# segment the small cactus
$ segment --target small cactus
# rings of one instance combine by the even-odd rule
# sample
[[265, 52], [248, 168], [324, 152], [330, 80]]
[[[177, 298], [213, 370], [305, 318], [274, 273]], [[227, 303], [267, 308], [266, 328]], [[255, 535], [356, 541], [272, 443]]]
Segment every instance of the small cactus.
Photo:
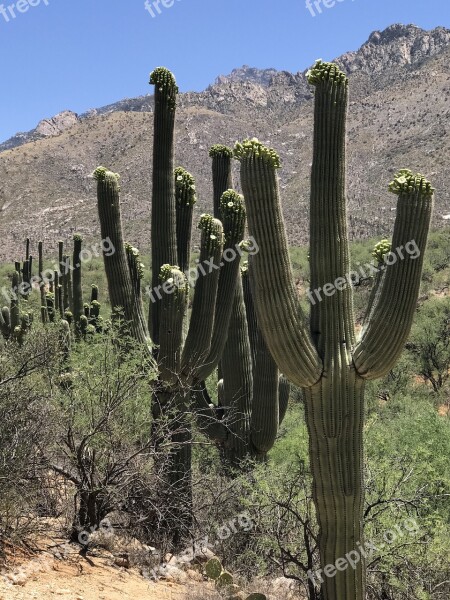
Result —
[[216, 558], [212, 558], [206, 563], [205, 568], [205, 573], [209, 579], [216, 580], [219, 578], [223, 571], [222, 563]]

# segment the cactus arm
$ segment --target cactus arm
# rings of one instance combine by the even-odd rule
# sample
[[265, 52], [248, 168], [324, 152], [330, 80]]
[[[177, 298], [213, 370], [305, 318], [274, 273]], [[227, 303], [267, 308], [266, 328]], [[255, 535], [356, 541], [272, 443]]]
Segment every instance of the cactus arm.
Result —
[[222, 402], [227, 414], [228, 439], [223, 448], [223, 454], [228, 466], [238, 466], [240, 461], [244, 459], [249, 453], [250, 447], [250, 424], [252, 412], [253, 386], [253, 367], [251, 357], [251, 353], [241, 277], [239, 277], [236, 286], [227, 340], [221, 361], [223, 381], [223, 395]]
[[45, 307], [45, 288], [42, 279], [42, 275], [44, 270], [43, 253], [43, 242], [39, 240], [38, 245], [38, 269], [39, 273], [38, 274], [40, 279], [39, 288], [40, 293], [41, 313], [41, 319], [44, 325], [47, 320], [47, 312], [44, 307]]
[[186, 276], [176, 267], [165, 265], [161, 268], [160, 281], [163, 286], [167, 286], [167, 293], [162, 294], [160, 330], [160, 343], [158, 355], [160, 378], [164, 386], [176, 386], [179, 382], [179, 378], [181, 367], [181, 354], [183, 334], [183, 323], [186, 311], [188, 292], [188, 287]]
[[233, 151], [228, 147], [221, 145], [215, 145], [210, 148], [209, 155], [212, 159], [213, 200], [214, 212], [214, 217], [221, 219], [221, 214], [220, 201], [222, 196], [225, 191], [233, 188], [232, 171], [232, 163]]
[[90, 298], [91, 305], [93, 301], [98, 301], [98, 298], [99, 290], [97, 285], [93, 284], [91, 287], [91, 300]]
[[73, 312], [75, 327], [77, 327], [81, 317], [84, 314], [81, 275], [81, 258], [80, 256], [82, 248], [82, 237], [76, 233], [73, 238], [74, 245], [73, 254], [73, 273], [72, 277], [73, 297]]
[[[48, 319], [50, 323], [54, 323], [55, 321], [55, 297], [54, 292], [47, 292], [46, 295], [46, 306], [48, 317]], [[85, 315], [81, 315], [79, 319], [79, 323], [80, 323], [84, 316]]]
[[315, 120], [313, 162], [311, 180], [310, 251], [311, 279], [311, 291], [322, 290], [320, 301], [316, 296], [311, 308], [311, 331], [320, 355], [325, 361], [325, 371], [330, 368], [330, 361], [344, 345], [350, 355], [355, 343], [353, 302], [353, 289], [350, 283], [328, 297], [324, 292], [325, 286], [347, 276], [350, 270], [346, 208], [345, 165], [346, 155], [346, 123], [348, 100], [348, 79], [335, 65], [318, 61], [309, 75], [309, 80], [315, 87]]
[[204, 381], [209, 377], [217, 366], [222, 356], [226, 342], [233, 305], [233, 300], [240, 269], [240, 257], [237, 251], [238, 245], [243, 238], [245, 226], [245, 210], [242, 197], [233, 190], [228, 190], [222, 195], [221, 202], [222, 219], [225, 239], [223, 261], [220, 272], [216, 306], [215, 305], [214, 327], [209, 354], [203, 365], [197, 372], [197, 381]]
[[144, 265], [141, 263], [139, 250], [126, 243], [125, 248], [129, 271], [131, 279], [132, 291], [132, 306], [131, 310], [136, 328], [142, 333], [138, 334], [145, 337], [146, 343], [150, 344], [150, 339], [148, 333], [147, 321], [144, 315], [144, 308], [141, 291], [142, 285], [142, 280], [144, 276]]
[[280, 413], [279, 396], [279, 373], [278, 368], [273, 358], [268, 349], [261, 332], [259, 330], [256, 345], [256, 352], [254, 372], [254, 381], [252, 411], [251, 420], [251, 436], [252, 444], [259, 454], [265, 454], [272, 448], [276, 440], [278, 434]]
[[12, 276], [11, 285], [11, 296], [10, 319], [10, 330], [12, 334], [16, 328], [20, 326], [20, 300], [19, 296], [18, 287], [20, 283], [20, 276], [18, 272], [14, 272]]
[[253, 388], [251, 418], [250, 430], [253, 449], [257, 454], [264, 455], [273, 447], [278, 433], [280, 413], [279, 398], [279, 373], [278, 368], [267, 347], [261, 331], [258, 326], [251, 288], [252, 256], [247, 264], [242, 267], [242, 278], [245, 304], [253, 368]]
[[[394, 230], [391, 256], [397, 257], [394, 263], [387, 264], [393, 260], [388, 257], [382, 282], [374, 305], [354, 354], [354, 363], [360, 375], [366, 379], [374, 379], [384, 376], [391, 370], [402, 351], [409, 334], [416, 309], [421, 280], [422, 269], [433, 205], [433, 189], [428, 181], [420, 175], [415, 175], [410, 171], [402, 170], [396, 176], [389, 189], [398, 195], [397, 215]], [[408, 255], [405, 248], [411, 248], [415, 251]], [[397, 253], [401, 247], [404, 259]]]
[[293, 283], [285, 229], [282, 214], [276, 169], [280, 166], [278, 156], [255, 140], [236, 145], [235, 152], [241, 163], [241, 179], [248, 212], [249, 231], [258, 244], [259, 250], [254, 257], [254, 299], [259, 325], [267, 341], [268, 347], [279, 367], [291, 381], [300, 386], [312, 385], [319, 379], [322, 371], [322, 363], [313, 344]]
[[72, 281], [71, 260], [69, 256], [67, 258], [67, 270], [66, 274], [67, 278], [67, 293], [68, 305], [67, 307], [69, 311], [73, 314], [73, 285]]
[[287, 412], [288, 408], [291, 389], [291, 385], [288, 379], [282, 375], [280, 375], [278, 384], [279, 406], [279, 423], [280, 427], [283, 422]]
[[59, 281], [61, 288], [59, 299], [59, 306], [61, 318], [64, 318], [64, 312], [65, 308], [64, 303], [65, 283], [67, 276], [64, 267], [64, 245], [63, 241], [58, 241], [58, 263]]
[[221, 222], [209, 215], [202, 215], [199, 226], [202, 231], [200, 261], [197, 269], [198, 277], [196, 282], [191, 316], [188, 333], [183, 351], [181, 369], [184, 377], [191, 379], [197, 379], [196, 375], [198, 370], [202, 368], [209, 354], [214, 326], [214, 307], [217, 299], [221, 257], [223, 250], [223, 228]]
[[63, 296], [63, 289], [61, 284], [59, 284], [57, 289], [58, 307], [59, 312], [61, 318], [64, 318]]
[[6, 341], [9, 338], [10, 334], [10, 312], [9, 308], [6, 306], [1, 309], [0, 314], [0, 328], [2, 335]]
[[[161, 67], [154, 70], [150, 76], [150, 83], [155, 85], [154, 129], [153, 152], [153, 167], [152, 178], [153, 182], [151, 235], [152, 289], [158, 288], [160, 270], [163, 264], [175, 265], [177, 260], [176, 251], [176, 215], [174, 181], [174, 134], [176, 102], [178, 90], [173, 73]], [[160, 306], [161, 301], [157, 299], [155, 303], [150, 303], [149, 325], [152, 339], [155, 344], [159, 344]]]
[[258, 329], [256, 313], [251, 290], [251, 285], [249, 273], [249, 265], [250, 261], [245, 261], [241, 269], [243, 290], [246, 313], [246, 317], [248, 328], [249, 337], [253, 368], [255, 368], [258, 334]]
[[60, 312], [61, 319], [63, 317], [62, 304], [62, 287], [60, 284], [60, 276], [59, 271], [55, 270], [53, 276], [54, 280], [55, 300], [55, 307], [56, 311]]
[[391, 243], [385, 239], [377, 243], [371, 255], [375, 258], [376, 266], [376, 274], [373, 280], [372, 288], [370, 294], [362, 326], [362, 330], [366, 329], [368, 323], [372, 316], [374, 307], [377, 303], [378, 296], [381, 290], [381, 285], [386, 271], [384, 267], [383, 267], [386, 255], [391, 251]]
[[176, 229], [177, 251], [177, 263], [180, 270], [185, 274], [189, 268], [190, 258], [193, 209], [196, 202], [196, 196], [195, 181], [192, 175], [183, 168], [179, 167], [174, 171], [175, 183], [176, 207]]
[[111, 306], [115, 309], [121, 307], [124, 312], [124, 318], [131, 328], [131, 335], [139, 342], [149, 344], [148, 332], [143, 317], [139, 317], [135, 310], [135, 298], [123, 236], [120, 208], [120, 198], [118, 176], [102, 167], [98, 167], [94, 173], [94, 177], [97, 181], [98, 210], [101, 228], [102, 239], [110, 239], [114, 249], [113, 253], [103, 255]]

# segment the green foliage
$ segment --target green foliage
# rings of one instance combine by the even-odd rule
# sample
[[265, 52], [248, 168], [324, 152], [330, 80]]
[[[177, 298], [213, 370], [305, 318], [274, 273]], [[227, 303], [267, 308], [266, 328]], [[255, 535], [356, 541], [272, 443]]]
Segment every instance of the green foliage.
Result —
[[449, 297], [435, 298], [430, 299], [418, 309], [416, 321], [413, 327], [408, 346], [408, 350], [413, 359], [416, 372], [426, 382], [431, 384], [434, 391], [439, 392], [449, 379], [450, 359], [450, 301]]

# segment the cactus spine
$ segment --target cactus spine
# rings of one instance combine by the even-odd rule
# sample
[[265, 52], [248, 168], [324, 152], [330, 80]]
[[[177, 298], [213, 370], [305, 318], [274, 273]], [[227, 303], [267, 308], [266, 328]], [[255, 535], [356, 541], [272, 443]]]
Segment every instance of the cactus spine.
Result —
[[[305, 389], [306, 418], [309, 432], [311, 465], [314, 483], [314, 496], [320, 529], [319, 542], [322, 568], [356, 549], [362, 542], [364, 385], [366, 380], [383, 376], [393, 367], [408, 335], [416, 305], [432, 206], [433, 188], [422, 176], [404, 170], [396, 176], [389, 188], [400, 197], [392, 244], [396, 248], [415, 240], [421, 255], [414, 261], [408, 257], [386, 265], [380, 289], [361, 339], [356, 341], [352, 303], [352, 286], [345, 280], [350, 268], [346, 216], [345, 175], [345, 128], [348, 98], [348, 79], [335, 65], [318, 61], [307, 77], [316, 88], [314, 148], [311, 189], [311, 289], [323, 291], [321, 301], [312, 302], [309, 331], [293, 284], [284, 223], [282, 218], [277, 172], [280, 162], [276, 153], [253, 139], [236, 146], [235, 152], [241, 163], [242, 184], [247, 203], [250, 232], [258, 243], [260, 251], [254, 258], [253, 285], [258, 320], [268, 346], [280, 369], [296, 384]], [[334, 577], [325, 577], [321, 592], [325, 600], [365, 600], [365, 568], [362, 560], [355, 568], [337, 572]], [[335, 284], [336, 288], [332, 294], [326, 284]]]

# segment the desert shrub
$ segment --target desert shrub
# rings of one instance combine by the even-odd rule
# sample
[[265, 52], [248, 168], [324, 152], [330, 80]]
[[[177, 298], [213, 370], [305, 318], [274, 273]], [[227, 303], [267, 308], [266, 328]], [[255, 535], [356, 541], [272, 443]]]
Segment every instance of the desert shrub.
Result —
[[59, 355], [57, 336], [51, 329], [43, 330], [37, 327], [27, 337], [22, 347], [13, 341], [3, 344], [0, 353], [0, 536], [2, 540], [12, 539], [16, 542], [21, 541], [26, 533], [34, 529], [34, 521], [37, 516], [48, 511], [51, 503], [51, 484], [46, 478], [47, 472], [41, 456], [41, 449], [48, 443], [50, 430], [49, 426], [50, 402], [52, 387], [51, 383], [54, 370], [58, 363]]

